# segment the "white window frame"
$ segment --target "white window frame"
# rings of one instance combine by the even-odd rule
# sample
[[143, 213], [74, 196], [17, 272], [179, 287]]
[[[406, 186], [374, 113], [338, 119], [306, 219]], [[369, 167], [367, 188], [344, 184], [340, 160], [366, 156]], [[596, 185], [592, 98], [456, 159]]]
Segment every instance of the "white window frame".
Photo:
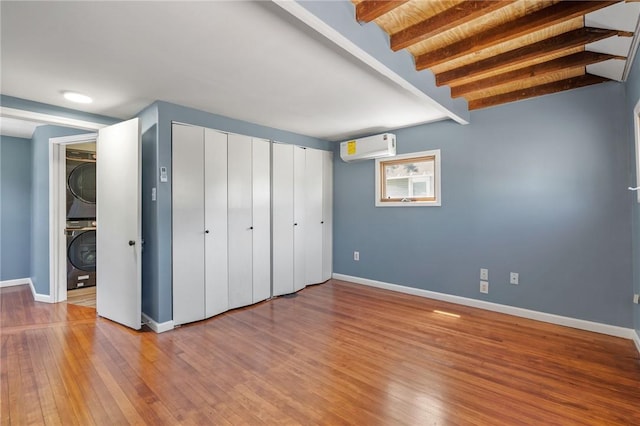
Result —
[[[636, 166], [636, 188], [640, 187], [640, 99], [633, 110], [634, 120], [635, 147]], [[636, 190], [637, 198], [637, 202], [640, 203], [640, 190]]]
[[[410, 206], [433, 207], [437, 207], [441, 206], [441, 153], [440, 149], [398, 155], [391, 157], [379, 158], [375, 160], [375, 207], [406, 207]], [[395, 201], [382, 201], [381, 196], [383, 192], [382, 187], [383, 183], [381, 173], [381, 164], [388, 161], [405, 160], [409, 160], [413, 158], [427, 157], [428, 156], [434, 156], [434, 177], [435, 181], [434, 188], [434, 192], [435, 200], [431, 201], [426, 201], [410, 200], [397, 202]]]

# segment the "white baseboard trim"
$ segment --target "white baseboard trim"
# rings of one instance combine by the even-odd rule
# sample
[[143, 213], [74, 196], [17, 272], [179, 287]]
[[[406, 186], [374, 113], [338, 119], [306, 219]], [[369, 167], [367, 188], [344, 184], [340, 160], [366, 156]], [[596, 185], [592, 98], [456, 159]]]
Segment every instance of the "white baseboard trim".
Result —
[[10, 287], [15, 286], [21, 285], [30, 284], [30, 278], [22, 278], [18, 279], [14, 279], [10, 280], [0, 281], [0, 288]]
[[144, 313], [142, 313], [142, 317], [143, 323], [147, 325], [150, 328], [157, 333], [161, 333], [172, 330], [175, 328], [174, 322], [172, 320], [161, 323], [157, 322], [150, 317]]
[[632, 337], [635, 344], [636, 348], [640, 354], [640, 334], [638, 334], [638, 331], [634, 330], [633, 331], [633, 337]]
[[49, 295], [37, 294], [35, 288], [31, 279], [29, 277], [29, 283], [32, 293], [33, 297], [36, 302], [53, 303], [54, 303], [53, 298]]
[[[637, 339], [637, 335], [634, 329], [600, 323], [552, 314], [474, 299], [394, 284], [357, 277], [334, 273], [332, 278], [354, 283], [423, 297], [487, 310], [511, 315], [535, 320], [618, 337], [629, 339]], [[636, 344], [640, 352], [640, 343], [636, 340]]]

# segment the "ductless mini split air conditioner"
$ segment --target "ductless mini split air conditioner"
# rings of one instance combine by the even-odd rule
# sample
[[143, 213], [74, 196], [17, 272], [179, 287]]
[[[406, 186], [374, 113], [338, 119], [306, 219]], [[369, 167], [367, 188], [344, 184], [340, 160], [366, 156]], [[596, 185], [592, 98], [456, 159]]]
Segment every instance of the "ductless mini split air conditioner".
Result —
[[340, 155], [343, 161], [348, 162], [395, 156], [396, 154], [396, 135], [389, 133], [385, 133], [368, 137], [346, 141], [340, 144]]

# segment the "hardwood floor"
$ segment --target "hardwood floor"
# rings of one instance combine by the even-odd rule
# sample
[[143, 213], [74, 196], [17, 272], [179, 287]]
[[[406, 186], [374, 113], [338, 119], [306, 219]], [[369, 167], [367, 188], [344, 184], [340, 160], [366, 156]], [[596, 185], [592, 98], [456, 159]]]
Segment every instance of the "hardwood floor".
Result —
[[[75, 425], [106, 424], [251, 424], [460, 425], [640, 424], [640, 359], [631, 341], [333, 280], [325, 284], [307, 288], [294, 297], [282, 297], [158, 335], [150, 331], [135, 332], [96, 316], [95, 310], [77, 305], [33, 303], [28, 286], [1, 289], [1, 424], [5, 425], [46, 424]], [[459, 318], [437, 313], [433, 310], [456, 314]]]
[[96, 286], [90, 286], [92, 287], [79, 288], [72, 290], [67, 291], [67, 303], [76, 305], [89, 307], [96, 308]]

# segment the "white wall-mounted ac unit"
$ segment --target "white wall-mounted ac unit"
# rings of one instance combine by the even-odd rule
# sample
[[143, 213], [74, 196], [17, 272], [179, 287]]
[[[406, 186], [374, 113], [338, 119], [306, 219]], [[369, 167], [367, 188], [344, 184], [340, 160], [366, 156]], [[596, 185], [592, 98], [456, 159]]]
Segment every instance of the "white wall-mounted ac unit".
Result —
[[395, 156], [396, 154], [396, 135], [389, 133], [385, 133], [368, 137], [346, 141], [340, 144], [340, 155], [343, 161], [348, 162]]

